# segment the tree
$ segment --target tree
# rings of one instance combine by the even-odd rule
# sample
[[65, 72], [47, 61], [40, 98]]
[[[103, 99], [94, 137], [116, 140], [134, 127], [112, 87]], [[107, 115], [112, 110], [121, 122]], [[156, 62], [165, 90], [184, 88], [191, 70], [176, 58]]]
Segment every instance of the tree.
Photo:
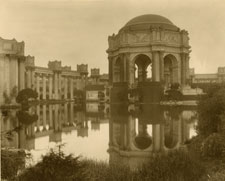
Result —
[[178, 83], [173, 83], [168, 91], [167, 89], [166, 92], [166, 96], [168, 100], [172, 100], [177, 101], [182, 100], [182, 94], [180, 90], [179, 91], [180, 87], [180, 84]]
[[220, 86], [216, 85], [209, 88], [206, 94], [201, 97], [199, 101], [197, 110], [198, 112], [199, 120], [197, 128], [197, 130], [201, 136], [202, 135], [206, 137], [213, 133], [218, 133], [220, 132], [225, 133], [224, 128], [223, 130], [225, 123], [224, 125], [225, 119], [224, 121], [225, 109], [225, 86], [221, 85]]
[[19, 92], [17, 97], [16, 98], [16, 102], [19, 103], [23, 104], [28, 102], [29, 99], [32, 98], [36, 99], [38, 97], [38, 93], [32, 89], [28, 88], [24, 89]]

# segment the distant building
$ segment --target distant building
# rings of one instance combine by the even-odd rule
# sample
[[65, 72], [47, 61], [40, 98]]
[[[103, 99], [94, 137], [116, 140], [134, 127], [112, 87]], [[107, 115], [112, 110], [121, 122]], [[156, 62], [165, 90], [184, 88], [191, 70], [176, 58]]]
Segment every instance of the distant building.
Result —
[[83, 80], [81, 74], [77, 71], [71, 70], [71, 67], [67, 66], [63, 66], [61, 65], [61, 61], [49, 61], [48, 66], [49, 67], [39, 67], [34, 65], [34, 57], [32, 57], [28, 56], [27, 58], [26, 56], [26, 70], [25, 74], [26, 82], [26, 88], [31, 88], [35, 89], [38, 93], [39, 96], [38, 99], [53, 99], [58, 100], [65, 99], [69, 99], [73, 100], [74, 98], [74, 91], [77, 90], [82, 90], [85, 86], [85, 80]]
[[[77, 90], [85, 91], [86, 86], [91, 85], [102, 85], [103, 87], [108, 85], [108, 75], [106, 74], [100, 75], [100, 69], [98, 68], [91, 69], [91, 74], [88, 78], [88, 64], [83, 64], [77, 65], [77, 70], [72, 70], [71, 66], [62, 66], [62, 62], [57, 60], [48, 62], [48, 67], [41, 67], [35, 65], [35, 57], [30, 55], [26, 56], [24, 54], [24, 42], [18, 42], [14, 39], [12, 40], [8, 40], [0, 38], [0, 105], [6, 103], [6, 97], [10, 97], [12, 95], [12, 91], [17, 92], [25, 88], [30, 88], [37, 91], [38, 95], [38, 100], [73, 100], [76, 98], [76, 94]], [[13, 101], [15, 102], [15, 98]]]
[[195, 74], [195, 72], [194, 68], [193, 68], [189, 70], [190, 80], [193, 85], [193, 83], [196, 84], [205, 84], [216, 83], [220, 83], [225, 82], [225, 67], [218, 67], [218, 69], [217, 73], [207, 74]]
[[94, 101], [107, 102], [105, 101], [109, 100], [109, 95], [108, 88], [104, 85], [99, 85], [95, 84], [97, 85], [87, 85], [85, 89], [86, 95], [86, 101]]
[[14, 88], [15, 92], [24, 88], [24, 77], [25, 65], [24, 46], [24, 42], [17, 42], [15, 39], [9, 40], [4, 39], [0, 37], [0, 105], [5, 103], [5, 99], [3, 95], [7, 96], [11, 96], [10, 95]]

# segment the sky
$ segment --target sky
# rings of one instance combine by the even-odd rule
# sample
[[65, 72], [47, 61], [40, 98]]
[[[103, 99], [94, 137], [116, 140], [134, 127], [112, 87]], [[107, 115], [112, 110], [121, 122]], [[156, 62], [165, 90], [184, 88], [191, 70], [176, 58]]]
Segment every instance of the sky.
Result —
[[216, 73], [219, 66], [225, 66], [225, 0], [187, 0], [183, 1], [179, 0], [6, 0], [2, 0], [0, 7], [0, 37], [7, 39], [14, 39], [25, 42], [25, 55], [30, 55], [35, 56], [35, 65], [47, 67], [48, 61], [59, 60], [65, 65], [72, 66], [72, 69], [76, 70], [76, 65], [81, 63], [88, 64], [89, 68], [100, 68], [101, 73], [108, 73], [108, 61], [106, 51], [108, 47], [108, 36], [118, 32], [130, 19], [143, 14], [156, 14], [161, 15], [169, 19], [177, 26], [181, 29], [187, 30], [189, 34], [191, 48], [190, 59], [190, 67], [194, 67], [196, 73]]

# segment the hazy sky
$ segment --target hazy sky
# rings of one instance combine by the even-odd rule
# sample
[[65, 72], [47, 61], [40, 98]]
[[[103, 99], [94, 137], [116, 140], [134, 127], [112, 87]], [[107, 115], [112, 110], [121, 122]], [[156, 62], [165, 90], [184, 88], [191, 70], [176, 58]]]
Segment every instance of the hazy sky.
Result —
[[25, 54], [35, 56], [35, 63], [39, 66], [47, 66], [48, 60], [61, 60], [64, 65], [68, 65], [75, 69], [77, 64], [88, 63], [90, 68], [100, 67], [102, 73], [108, 72], [108, 63], [106, 51], [108, 44], [107, 40], [109, 35], [115, 33], [131, 19], [138, 15], [147, 14], [158, 14], [167, 17], [176, 25], [182, 29], [186, 29], [189, 33], [191, 49], [192, 49], [190, 63], [190, 67], [195, 67], [197, 73], [216, 72], [218, 66], [225, 66], [225, 0], [187, 0], [183, 1], [179, 0], [117, 0], [37, 0], [17, 0], [13, 1], [9, 0], [3, 1], [0, 5], [0, 37], [7, 39], [15, 38], [18, 41], [25, 41]]

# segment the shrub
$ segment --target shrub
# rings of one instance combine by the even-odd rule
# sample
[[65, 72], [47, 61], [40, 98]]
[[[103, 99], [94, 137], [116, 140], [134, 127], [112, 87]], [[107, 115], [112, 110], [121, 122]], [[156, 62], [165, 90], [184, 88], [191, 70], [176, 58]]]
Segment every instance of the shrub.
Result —
[[199, 119], [197, 129], [198, 133], [206, 137], [213, 133], [223, 132], [225, 131], [220, 129], [224, 127], [224, 122], [223, 117], [225, 113], [225, 96], [224, 91], [225, 93], [225, 88], [221, 86], [221, 87], [216, 89], [213, 87], [209, 89], [206, 95], [202, 96], [198, 104], [198, 110], [197, 108]]
[[205, 173], [205, 168], [200, 163], [193, 159], [192, 158], [188, 153], [182, 150], [177, 150], [175, 151], [170, 152], [167, 154], [157, 155], [152, 158], [148, 164], [143, 166], [143, 167], [140, 171], [141, 178], [145, 178], [145, 180], [154, 181], [168, 181], [190, 181], [190, 180], [194, 181], [198, 181]]
[[86, 179], [92, 181], [135, 181], [142, 181], [143, 179], [139, 177], [139, 175], [135, 172], [131, 171], [129, 167], [127, 166], [122, 165], [119, 163], [111, 163], [110, 165], [105, 162], [101, 162], [92, 160], [85, 160], [84, 163], [85, 163], [86, 175], [87, 175]]
[[18, 94], [16, 98], [16, 102], [19, 103], [23, 103], [27, 102], [29, 98], [34, 98], [35, 100], [38, 96], [38, 93], [35, 91], [29, 88], [27, 88], [22, 90], [21, 90]]
[[25, 164], [25, 152], [21, 151], [17, 151], [1, 150], [1, 177], [2, 179], [13, 180], [16, 176], [19, 170], [24, 168]]
[[209, 177], [208, 181], [224, 181], [225, 179], [225, 170], [222, 170], [224, 171], [214, 173], [214, 174]]
[[199, 159], [201, 158], [202, 154], [202, 150], [201, 150], [204, 138], [203, 136], [199, 135], [198, 135], [194, 137], [189, 140], [186, 141], [187, 149], [188, 147], [189, 154], [191, 154], [191, 156], [196, 158]]
[[42, 161], [37, 164], [34, 166], [27, 169], [20, 175], [19, 176], [18, 180], [28, 181], [32, 180], [33, 181], [61, 181], [65, 180], [66, 181], [85, 180], [84, 168], [82, 163], [79, 161], [79, 157], [75, 157], [75, 158], [71, 155], [65, 156], [60, 150], [59, 154], [52, 151], [50, 153], [43, 157]]
[[221, 158], [225, 156], [225, 136], [217, 133], [214, 133], [206, 138], [203, 142], [202, 149], [202, 155], [205, 157], [217, 158]]

